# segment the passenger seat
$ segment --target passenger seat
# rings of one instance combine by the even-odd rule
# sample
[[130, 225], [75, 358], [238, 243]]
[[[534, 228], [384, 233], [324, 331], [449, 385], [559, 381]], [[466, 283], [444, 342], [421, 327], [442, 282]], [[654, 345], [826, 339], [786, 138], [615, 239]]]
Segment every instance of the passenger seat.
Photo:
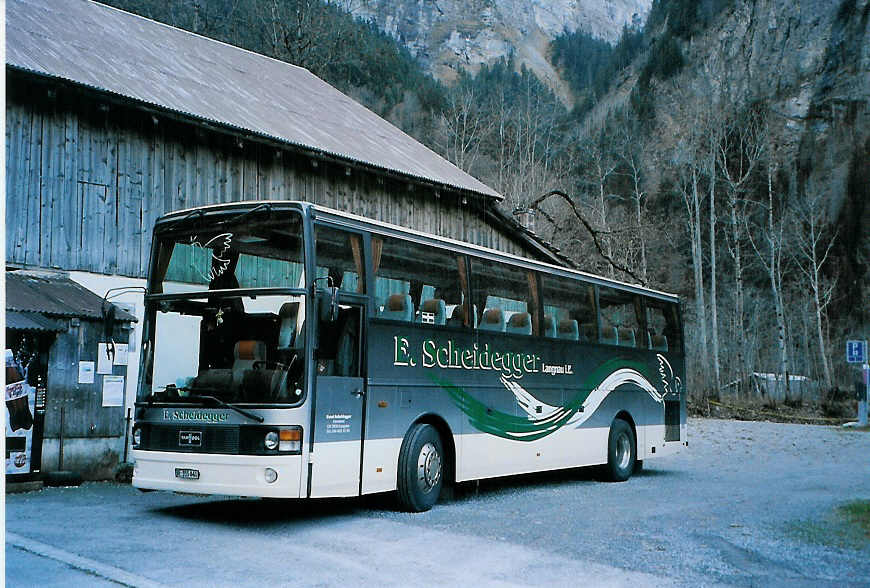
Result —
[[388, 299], [383, 310], [379, 313], [379, 318], [408, 322], [413, 322], [414, 310], [410, 294], [392, 294]]
[[496, 331], [505, 332], [505, 320], [503, 310], [496, 308], [495, 308], [485, 310], [479, 327], [480, 330]]
[[531, 314], [527, 312], [518, 312], [511, 315], [506, 326], [506, 332], [515, 334], [528, 335], [532, 334]]

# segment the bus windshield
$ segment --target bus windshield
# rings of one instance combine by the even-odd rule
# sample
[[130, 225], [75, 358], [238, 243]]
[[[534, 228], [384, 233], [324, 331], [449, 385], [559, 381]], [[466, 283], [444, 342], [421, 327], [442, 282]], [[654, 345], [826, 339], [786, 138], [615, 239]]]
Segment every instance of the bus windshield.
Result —
[[222, 222], [199, 217], [170, 226], [158, 233], [146, 319], [148, 324], [145, 354], [145, 384], [140, 391], [140, 399], [182, 401], [208, 395], [230, 403], [295, 403], [302, 399], [304, 351], [305, 284], [300, 214], [293, 212], [259, 213], [252, 211]]
[[153, 394], [155, 400], [178, 401], [197, 396], [213, 396], [229, 403], [295, 403], [302, 398], [304, 355], [304, 295], [278, 295], [274, 296], [220, 296], [167, 300], [156, 303], [146, 368], [146, 386], [142, 388], [143, 397]]

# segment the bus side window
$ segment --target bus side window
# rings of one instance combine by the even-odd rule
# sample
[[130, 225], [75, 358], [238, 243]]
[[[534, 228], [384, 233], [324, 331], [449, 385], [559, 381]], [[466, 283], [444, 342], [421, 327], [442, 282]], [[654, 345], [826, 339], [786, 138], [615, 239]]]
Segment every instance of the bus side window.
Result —
[[542, 274], [544, 313], [544, 336], [563, 339], [576, 340], [586, 343], [597, 343], [597, 325], [594, 286], [574, 279]]
[[464, 281], [461, 277], [461, 271], [464, 266], [464, 256], [435, 247], [406, 241], [387, 236], [372, 235], [372, 265], [375, 276], [375, 296], [376, 316], [380, 318], [440, 326], [448, 325], [463, 326], [461, 309], [464, 299]]
[[[647, 338], [650, 349], [657, 351], [665, 352], [669, 351], [669, 338], [666, 333], [667, 329], [667, 323], [663, 306], [647, 300], [645, 306], [646, 306]], [[671, 339], [670, 344], [674, 344]]]
[[678, 305], [662, 301], [645, 300], [648, 337], [650, 349], [662, 352], [680, 352], [682, 346]]
[[471, 270], [475, 286], [473, 298], [474, 306], [478, 315], [478, 329], [482, 331], [492, 331], [523, 335], [538, 335], [541, 331], [537, 312], [538, 296], [535, 272], [485, 259], [473, 258]]
[[610, 287], [600, 287], [599, 292], [601, 323], [601, 342], [628, 347], [646, 347], [646, 342], [638, 342], [639, 330], [639, 322], [633, 294], [617, 290]]
[[[338, 287], [342, 291], [358, 293], [365, 293], [362, 248], [362, 241], [358, 234], [348, 232], [335, 228], [317, 225], [315, 233], [316, 249], [317, 278], [328, 278], [330, 285]], [[319, 287], [328, 285], [325, 283], [319, 283]]]

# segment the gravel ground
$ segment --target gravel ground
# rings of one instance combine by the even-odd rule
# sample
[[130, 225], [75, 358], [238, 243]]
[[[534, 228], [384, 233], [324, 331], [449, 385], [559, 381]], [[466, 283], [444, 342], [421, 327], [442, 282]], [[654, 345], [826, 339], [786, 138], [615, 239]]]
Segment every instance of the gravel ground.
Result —
[[678, 455], [647, 461], [644, 471], [624, 484], [600, 483], [589, 469], [488, 481], [460, 486], [454, 498], [421, 515], [393, 512], [389, 496], [362, 499], [289, 502], [184, 496], [162, 493], [140, 494], [126, 485], [96, 484], [7, 496], [6, 585], [62, 584], [65, 574], [69, 585], [89, 585], [103, 578], [127, 584], [244, 585], [283, 584], [308, 585], [692, 585], [787, 586], [870, 585], [870, 538], [841, 519], [836, 507], [857, 499], [870, 499], [870, 433], [836, 427], [689, 419], [690, 447]]

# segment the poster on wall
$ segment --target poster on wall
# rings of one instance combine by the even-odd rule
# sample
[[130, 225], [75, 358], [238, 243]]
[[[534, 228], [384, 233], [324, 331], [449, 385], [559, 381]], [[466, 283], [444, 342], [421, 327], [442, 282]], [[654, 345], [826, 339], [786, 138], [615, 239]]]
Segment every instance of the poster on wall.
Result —
[[114, 353], [114, 347], [110, 348], [107, 343], [98, 343], [97, 364], [96, 374], [111, 374], [112, 372], [113, 361], [115, 356]]
[[78, 383], [86, 383], [91, 384], [95, 382], [95, 377], [94, 373], [95, 369], [95, 362], [91, 361], [80, 361], [79, 364]]
[[102, 406], [122, 406], [124, 402], [124, 376], [113, 376], [107, 375], [103, 377], [103, 387]]
[[27, 474], [31, 472], [31, 465], [36, 389], [22, 380], [7, 385], [5, 390], [6, 398], [6, 474]]

